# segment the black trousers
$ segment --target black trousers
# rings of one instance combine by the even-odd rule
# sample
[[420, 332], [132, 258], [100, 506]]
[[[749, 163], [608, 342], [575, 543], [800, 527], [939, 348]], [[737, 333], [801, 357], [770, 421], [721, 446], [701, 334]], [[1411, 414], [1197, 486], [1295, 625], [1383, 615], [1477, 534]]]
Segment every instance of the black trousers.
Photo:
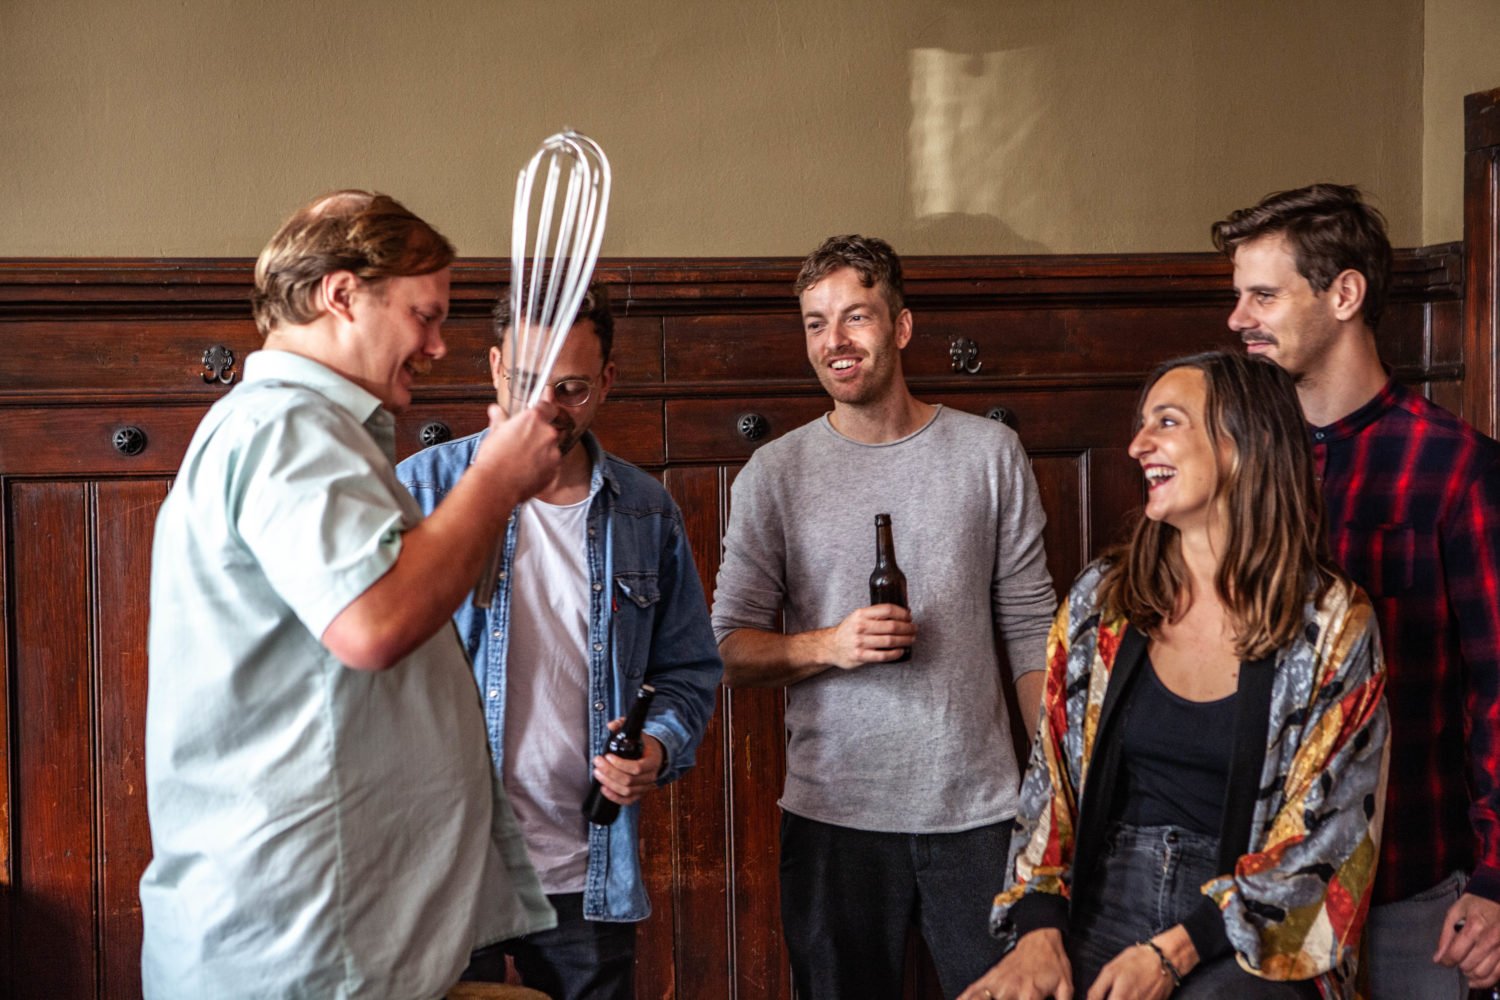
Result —
[[585, 920], [581, 893], [548, 896], [558, 916], [558, 927], [490, 945], [474, 953], [462, 979], [496, 982], [505, 982], [505, 956], [511, 956], [524, 985], [542, 991], [555, 1000], [633, 1000], [636, 924]]
[[944, 995], [954, 997], [1002, 957], [1000, 944], [987, 933], [992, 900], [1003, 885], [1012, 824], [1005, 822], [953, 834], [914, 834], [869, 832], [825, 824], [784, 812], [781, 829], [781, 897], [783, 928], [799, 1000], [900, 1000], [907, 928], [915, 923], [932, 954]]

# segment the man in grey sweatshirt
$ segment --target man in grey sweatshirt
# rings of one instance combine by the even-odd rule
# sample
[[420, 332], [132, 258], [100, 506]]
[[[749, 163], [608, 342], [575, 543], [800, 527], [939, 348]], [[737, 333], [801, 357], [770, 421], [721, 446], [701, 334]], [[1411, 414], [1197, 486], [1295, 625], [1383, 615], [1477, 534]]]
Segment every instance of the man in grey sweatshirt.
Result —
[[[997, 643], [1003, 640], [1027, 730], [1036, 728], [1048, 628], [1056, 605], [1043, 550], [1044, 517], [1029, 463], [1016, 435], [1001, 423], [916, 400], [905, 383], [901, 352], [912, 336], [912, 314], [904, 307], [900, 260], [888, 244], [872, 237], [832, 237], [806, 259], [797, 282], [809, 361], [835, 404], [832, 412], [759, 449], [736, 479], [712, 618], [729, 685], [787, 687], [787, 776], [782, 798], [781, 887], [783, 926], [799, 996], [812, 999], [900, 997], [906, 928], [915, 922], [932, 952], [945, 995], [954, 995], [1001, 957], [986, 927], [991, 898], [1002, 883], [1019, 776], [1010, 733]], [[910, 611], [889, 603], [867, 606], [875, 513], [891, 514], [897, 559], [907, 575]]]

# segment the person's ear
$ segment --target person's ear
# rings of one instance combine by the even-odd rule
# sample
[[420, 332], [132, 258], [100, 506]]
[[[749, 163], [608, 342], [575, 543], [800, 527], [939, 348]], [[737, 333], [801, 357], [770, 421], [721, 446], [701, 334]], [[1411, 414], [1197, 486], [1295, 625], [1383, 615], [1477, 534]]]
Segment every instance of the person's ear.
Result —
[[614, 361], [606, 363], [601, 373], [598, 391], [598, 400], [601, 404], [606, 398], [616, 379], [617, 370]]
[[353, 304], [361, 284], [360, 279], [348, 270], [337, 270], [326, 275], [321, 279], [319, 297], [322, 309], [347, 322], [351, 322], [353, 318]]
[[913, 318], [910, 309], [902, 309], [896, 318], [895, 325], [895, 342], [898, 350], [903, 349], [910, 341], [913, 331]]
[[1361, 272], [1353, 269], [1346, 269], [1336, 276], [1327, 293], [1330, 297], [1330, 302], [1335, 318], [1341, 321], [1348, 321], [1357, 317], [1362, 313], [1364, 299], [1367, 292], [1367, 280]]
[[489, 364], [493, 386], [499, 394], [504, 392], [504, 371], [502, 349], [498, 346], [492, 346], [489, 350]]

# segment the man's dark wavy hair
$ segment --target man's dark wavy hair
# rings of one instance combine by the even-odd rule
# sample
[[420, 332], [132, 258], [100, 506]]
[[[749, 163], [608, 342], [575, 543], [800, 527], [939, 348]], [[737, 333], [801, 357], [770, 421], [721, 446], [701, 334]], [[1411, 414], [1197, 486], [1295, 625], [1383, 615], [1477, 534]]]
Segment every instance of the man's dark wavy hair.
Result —
[[805, 259], [794, 286], [794, 294], [798, 295], [830, 274], [843, 268], [854, 268], [865, 288], [876, 288], [887, 301], [893, 322], [905, 306], [901, 260], [888, 242], [878, 238], [852, 234], [829, 237]]
[[1210, 228], [1215, 247], [1232, 259], [1239, 246], [1265, 236], [1284, 235], [1292, 248], [1298, 271], [1318, 293], [1326, 291], [1340, 272], [1353, 269], [1364, 276], [1367, 287], [1362, 311], [1366, 324], [1374, 331], [1382, 314], [1391, 283], [1392, 253], [1383, 214], [1365, 202], [1358, 187], [1320, 183], [1301, 188], [1269, 194], [1253, 207], [1237, 210]]
[[[600, 343], [602, 361], [607, 364], [611, 358], [613, 338], [613, 317], [610, 304], [608, 286], [594, 281], [588, 288], [580, 304], [574, 324], [585, 321], [592, 322]], [[510, 293], [510, 287], [504, 285], [501, 289], [492, 313], [493, 330], [499, 343], [503, 344], [507, 331], [512, 323]]]

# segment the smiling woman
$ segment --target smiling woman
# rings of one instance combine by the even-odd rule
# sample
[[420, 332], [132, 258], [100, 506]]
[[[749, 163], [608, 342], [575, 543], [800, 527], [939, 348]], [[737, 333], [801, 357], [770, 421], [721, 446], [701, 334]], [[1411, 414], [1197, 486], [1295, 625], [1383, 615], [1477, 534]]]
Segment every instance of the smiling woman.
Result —
[[1232, 460], [1232, 450], [1222, 438], [1217, 448], [1206, 421], [1207, 384], [1202, 372], [1192, 367], [1179, 367], [1166, 372], [1149, 390], [1141, 412], [1141, 428], [1130, 445], [1129, 454], [1141, 464], [1149, 487], [1145, 516], [1156, 521], [1166, 521], [1181, 531], [1205, 526], [1213, 533], [1222, 526], [1215, 517], [1220, 481]]
[[1024, 785], [1009, 886], [995, 899], [995, 931], [1017, 941], [1012, 952], [962, 995], [963, 1000], [1008, 996], [1025, 987], [1047, 996], [1064, 984], [1127, 996], [1290, 998], [1349, 995], [1378, 840], [1388, 731], [1383, 668], [1369, 598], [1334, 569], [1328, 557], [1310, 448], [1291, 380], [1276, 364], [1218, 351], [1166, 363], [1148, 380], [1130, 453], [1146, 472], [1147, 508], [1130, 541], [1088, 568], [1076, 582], [1051, 632], [1042, 719]]

